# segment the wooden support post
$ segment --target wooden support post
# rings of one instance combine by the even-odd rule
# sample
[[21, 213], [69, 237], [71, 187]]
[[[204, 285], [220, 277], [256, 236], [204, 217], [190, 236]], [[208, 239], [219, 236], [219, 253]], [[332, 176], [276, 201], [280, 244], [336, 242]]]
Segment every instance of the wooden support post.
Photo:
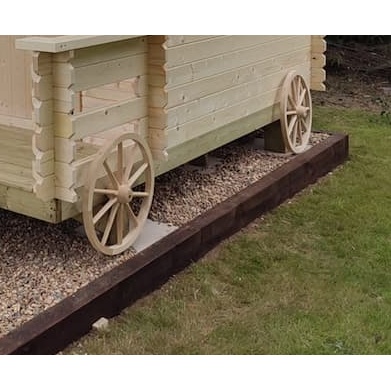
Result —
[[195, 159], [190, 161], [189, 164], [195, 166], [204, 168], [208, 167], [209, 163], [209, 155], [207, 154], [205, 154]]
[[281, 153], [285, 153], [289, 152], [284, 142], [281, 128], [280, 121], [275, 121], [263, 127], [264, 131], [264, 142], [265, 150], [269, 150], [269, 151]]

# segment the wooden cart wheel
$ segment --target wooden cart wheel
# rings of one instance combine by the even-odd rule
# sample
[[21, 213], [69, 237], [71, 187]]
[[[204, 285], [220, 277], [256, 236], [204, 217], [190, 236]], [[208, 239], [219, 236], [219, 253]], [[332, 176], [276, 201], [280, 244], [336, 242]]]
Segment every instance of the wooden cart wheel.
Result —
[[282, 95], [280, 104], [281, 122], [281, 128], [285, 144], [293, 153], [302, 153], [306, 148], [308, 144], [311, 132], [312, 120], [312, 104], [310, 90], [306, 82], [302, 76], [294, 71], [290, 71], [283, 82], [282, 91]]
[[[83, 204], [83, 220], [86, 233], [93, 247], [104, 254], [111, 255], [119, 254], [129, 248], [140, 234], [148, 215], [152, 202], [154, 187], [154, 173], [152, 157], [148, 147], [144, 140], [136, 134], [125, 133], [103, 146], [90, 166], [84, 191]], [[97, 233], [99, 226], [101, 234]]]

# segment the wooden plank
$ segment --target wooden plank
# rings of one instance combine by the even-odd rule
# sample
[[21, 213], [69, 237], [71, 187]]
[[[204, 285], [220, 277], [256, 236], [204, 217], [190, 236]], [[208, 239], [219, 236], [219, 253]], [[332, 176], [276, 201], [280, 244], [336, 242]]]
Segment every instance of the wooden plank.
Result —
[[32, 142], [33, 150], [37, 150], [44, 151], [53, 150], [54, 148], [54, 140], [53, 136], [54, 132], [52, 123], [51, 125], [41, 127], [37, 125], [35, 128], [35, 131], [32, 137]]
[[6, 175], [9, 173], [13, 175], [18, 175], [22, 178], [32, 178], [32, 161], [30, 161], [30, 165], [26, 164], [25, 165], [19, 164], [9, 159], [3, 159], [3, 157], [0, 161], [0, 167], [1, 175]]
[[83, 113], [85, 114], [91, 111], [92, 110], [105, 107], [114, 105], [118, 103], [118, 101], [114, 100], [104, 99], [91, 97], [87, 95], [83, 97]]
[[31, 129], [33, 128], [33, 122], [31, 118], [31, 112], [29, 118], [24, 118], [16, 117], [9, 115], [4, 115], [0, 114], [0, 127], [4, 126], [16, 128]]
[[[167, 84], [167, 80], [166, 78], [167, 74], [165, 70], [163, 65], [149, 65], [148, 68], [148, 81], [149, 85], [162, 88], [166, 86]], [[191, 75], [183, 75], [184, 79], [188, 82], [192, 81], [192, 79]], [[191, 68], [189, 64], [185, 67], [190, 68], [185, 73], [191, 72]]]
[[52, 57], [49, 53], [33, 52], [32, 55], [32, 71], [38, 75], [43, 76], [52, 74]]
[[55, 164], [55, 169], [56, 175], [55, 186], [56, 188], [61, 187], [68, 189], [72, 188], [76, 182], [76, 171], [75, 167], [73, 163], [68, 164], [66, 163], [56, 161]]
[[40, 36], [28, 37], [16, 40], [15, 47], [23, 50], [56, 53], [98, 45], [109, 43], [140, 37], [140, 35], [61, 35], [63, 36], [46, 37]]
[[326, 64], [326, 57], [324, 54], [320, 54], [314, 53], [316, 54], [312, 54], [311, 59], [311, 66], [314, 68], [323, 68]]
[[[0, 186], [4, 186], [21, 190], [28, 192], [32, 192], [33, 190], [33, 178], [28, 178], [18, 175], [10, 173], [2, 173], [0, 176]], [[1, 162], [0, 165], [1, 167]]]
[[33, 183], [32, 171], [31, 167], [23, 167], [18, 165], [12, 164], [8, 162], [0, 161], [0, 183], [4, 185], [13, 187], [21, 189], [27, 191], [32, 191]]
[[78, 139], [97, 133], [146, 116], [148, 110], [146, 97], [141, 97], [114, 104], [114, 105], [92, 111], [74, 116], [71, 117], [72, 126], [74, 131], [73, 138]]
[[167, 48], [182, 45], [191, 43], [198, 42], [218, 37], [217, 35], [168, 35], [165, 42], [165, 45]]
[[151, 65], [164, 65], [166, 61], [166, 51], [164, 47], [164, 45], [166, 38], [166, 37], [161, 35], [159, 36], [148, 36], [147, 40], [148, 46], [148, 63]]
[[77, 200], [78, 201], [72, 202], [63, 201], [62, 202], [62, 198], [67, 198], [66, 194], [69, 193], [69, 189], [64, 189], [64, 195], [62, 195], [62, 188], [57, 188], [59, 192], [56, 196], [57, 199], [61, 200], [61, 201], [58, 201], [60, 206], [59, 208], [60, 212], [61, 220], [63, 221], [72, 218], [78, 219], [78, 220], [82, 221], [82, 217], [81, 213], [82, 209], [81, 199], [82, 195], [82, 188], [80, 189], [72, 190], [72, 192], [76, 194]]
[[166, 49], [166, 64], [167, 68], [170, 68], [202, 59], [207, 58], [228, 52], [234, 51], [263, 43], [275, 41], [282, 37], [278, 36], [250, 36], [239, 35], [235, 36], [220, 36], [203, 41], [185, 45], [178, 46]]
[[18, 167], [31, 169], [32, 163], [34, 157], [30, 144], [29, 148], [17, 148], [14, 146], [1, 145], [0, 150], [0, 162], [10, 163]]
[[53, 63], [53, 87], [62, 87], [66, 89], [68, 89], [73, 85], [75, 81], [74, 68], [70, 63]]
[[66, 139], [65, 138], [55, 137], [54, 140], [56, 155], [55, 159], [59, 162], [70, 163], [75, 159], [76, 153], [76, 142], [72, 140]]
[[143, 137], [145, 140], [148, 136], [149, 132], [149, 120], [148, 116], [147, 116], [134, 121], [133, 123], [134, 127], [134, 132], [139, 135]]
[[44, 202], [52, 201], [55, 197], [55, 175], [51, 175], [49, 176], [43, 177], [34, 172], [34, 179], [35, 181], [33, 186], [33, 190], [36, 197]]
[[54, 172], [54, 150], [44, 151], [36, 151], [35, 154], [35, 158], [32, 163], [33, 173], [39, 175], [43, 177], [46, 177], [53, 174]]
[[[286, 69], [295, 66], [301, 67], [304, 62], [310, 69], [311, 63], [310, 51], [307, 48], [299, 51], [287, 54], [278, 58], [259, 62], [211, 77], [190, 83], [168, 90], [168, 98], [166, 107], [169, 108], [209, 96], [238, 85], [244, 85], [252, 81], [260, 81], [262, 85], [262, 79], [265, 79], [265, 85], [270, 77], [278, 78], [280, 83], [282, 77], [287, 73]], [[269, 87], [265, 86], [264, 91]]]
[[11, 140], [15, 139], [20, 140], [24, 140], [27, 144], [29, 139], [30, 140], [33, 133], [32, 127], [30, 128], [25, 128], [9, 125], [0, 124], [0, 135], [2, 140], [7, 140], [7, 139]]
[[[32, 76], [33, 94], [35, 98], [44, 101], [52, 98], [52, 88], [53, 82], [52, 75], [50, 74], [42, 76], [37, 74], [33, 71]], [[30, 99], [31, 97], [29, 93]]]
[[[73, 188], [69, 188], [56, 187], [55, 190], [55, 198], [62, 201], [66, 201], [68, 203], [74, 204], [78, 201], [79, 197], [78, 195]], [[72, 213], [67, 215], [66, 217], [62, 217], [62, 219], [72, 218], [73, 217], [81, 211], [81, 204], [80, 206], [80, 210], [76, 210], [72, 207]]]
[[[213, 53], [207, 58], [192, 62], [191, 64], [186, 64], [168, 69], [166, 76], [167, 89], [173, 87], [205, 78], [243, 67], [250, 64], [268, 60], [278, 59], [281, 56], [303, 49], [310, 51], [310, 40], [309, 36], [285, 36], [274, 41], [266, 42], [262, 42], [256, 45], [245, 48], [240, 48], [235, 51], [230, 51], [216, 55]], [[150, 67], [150, 84], [159, 86], [162, 82], [162, 78], [158, 75], [165, 71], [160, 66]]]
[[108, 44], [104, 44], [91, 47], [83, 48], [71, 51], [71, 57], [69, 52], [60, 53], [53, 56], [53, 62], [66, 62], [69, 60], [72, 65], [76, 68], [100, 63], [144, 53], [147, 53], [147, 39], [144, 35], [136, 38], [114, 42]]
[[163, 88], [150, 86], [149, 91], [150, 91], [149, 98], [149, 105], [150, 107], [159, 108], [166, 107], [168, 102], [168, 94]]
[[[106, 100], [118, 101], [130, 99], [136, 97], [135, 89], [129, 90], [124, 90], [119, 88], [103, 86], [88, 90], [85, 92], [85, 96], [91, 98]], [[84, 103], [82, 107], [86, 107]]]
[[74, 132], [71, 120], [73, 115], [55, 112], [54, 111], [53, 117], [55, 137], [68, 138], [72, 137], [74, 134]]
[[312, 68], [311, 80], [310, 84], [312, 89], [317, 90], [324, 91], [323, 87], [324, 88], [325, 88], [323, 83], [326, 79], [326, 72], [324, 69], [318, 68], [314, 68], [313, 70]]
[[168, 148], [169, 161], [162, 161], [156, 163], [155, 170], [156, 176], [170, 170], [195, 158], [213, 150], [223, 145], [249, 133], [267, 124], [275, 121], [279, 119], [279, 115], [278, 104], [256, 112], [219, 128], [217, 127], [197, 138], [188, 139], [187, 141], [179, 145]]
[[78, 68], [74, 68], [71, 82], [73, 91], [81, 91], [126, 79], [146, 74], [147, 59], [145, 54], [139, 54], [141, 55], [136, 55], [108, 61]]
[[20, 189], [15, 186], [8, 186], [0, 183], [0, 207], [9, 210], [44, 221], [55, 223], [59, 222], [60, 215], [57, 214], [57, 204], [55, 200], [52, 200], [48, 202], [44, 202], [39, 199], [32, 193], [32, 189], [25, 191], [27, 190]]
[[324, 36], [320, 35], [315, 35], [311, 36], [311, 49], [312, 53], [324, 53], [327, 49], [327, 44], [324, 38]]
[[62, 87], [53, 87], [53, 108], [55, 112], [65, 113], [67, 114], [76, 113], [80, 111], [80, 92], [75, 92], [68, 88]]
[[167, 112], [168, 111], [163, 108], [150, 108], [148, 111], [149, 122], [149, 126], [152, 128], [162, 129], [166, 128], [168, 124], [168, 119]]
[[33, 97], [32, 101], [33, 105], [33, 122], [37, 124], [38, 126], [43, 127], [47, 127], [52, 124], [53, 120], [52, 114], [53, 112], [53, 101], [51, 100], [41, 101]]

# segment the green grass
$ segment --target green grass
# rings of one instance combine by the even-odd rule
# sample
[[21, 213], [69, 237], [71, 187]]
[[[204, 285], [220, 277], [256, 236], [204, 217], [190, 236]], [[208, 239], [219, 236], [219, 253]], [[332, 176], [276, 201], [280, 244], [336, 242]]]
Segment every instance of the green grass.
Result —
[[350, 159], [346, 164], [305, 190], [223, 244], [203, 259], [175, 277], [160, 290], [139, 301], [110, 323], [108, 331], [92, 332], [63, 353], [76, 354], [379, 354], [391, 354], [391, 126], [379, 116], [357, 111], [316, 108], [314, 121], [316, 128], [350, 133]]

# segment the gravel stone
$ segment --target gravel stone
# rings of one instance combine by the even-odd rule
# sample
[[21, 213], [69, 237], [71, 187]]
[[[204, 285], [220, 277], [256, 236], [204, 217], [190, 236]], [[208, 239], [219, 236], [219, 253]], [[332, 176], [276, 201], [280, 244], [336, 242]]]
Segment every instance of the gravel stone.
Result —
[[[80, 234], [80, 223], [73, 220], [54, 225], [8, 211], [0, 208], [0, 337], [62, 300], [95, 279], [133, 256], [135, 252], [132, 248], [120, 255], [111, 257], [98, 253], [91, 247], [86, 237]], [[291, 159], [293, 155], [267, 152], [260, 148], [249, 138], [246, 143], [234, 142], [211, 153], [216, 163], [195, 170], [194, 166], [184, 165], [156, 178], [154, 199], [149, 218], [153, 220], [178, 226], [182, 225], [253, 183]], [[329, 136], [325, 133], [313, 133], [310, 142], [313, 146]]]

